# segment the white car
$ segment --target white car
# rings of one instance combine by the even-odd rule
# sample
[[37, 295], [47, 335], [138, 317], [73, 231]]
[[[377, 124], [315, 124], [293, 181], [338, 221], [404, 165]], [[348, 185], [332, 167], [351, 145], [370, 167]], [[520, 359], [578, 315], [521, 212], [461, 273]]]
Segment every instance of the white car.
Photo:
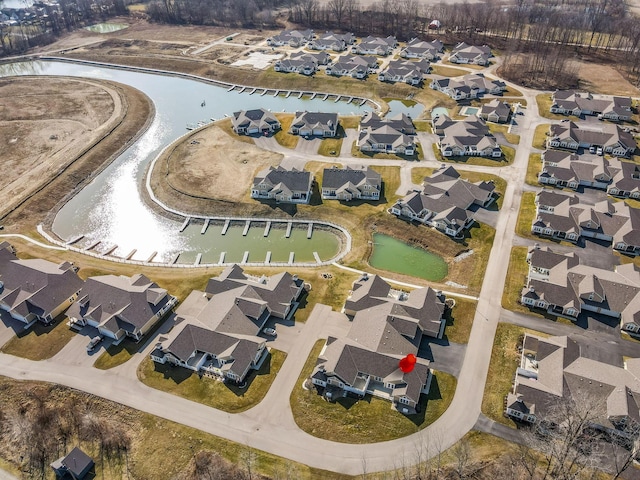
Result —
[[275, 329], [273, 328], [264, 328], [263, 331], [264, 334], [269, 336], [276, 337], [277, 335], [277, 333]]
[[93, 350], [103, 339], [104, 337], [99, 335], [99, 336], [94, 337], [92, 338], [87, 346], [87, 352], [89, 352]]

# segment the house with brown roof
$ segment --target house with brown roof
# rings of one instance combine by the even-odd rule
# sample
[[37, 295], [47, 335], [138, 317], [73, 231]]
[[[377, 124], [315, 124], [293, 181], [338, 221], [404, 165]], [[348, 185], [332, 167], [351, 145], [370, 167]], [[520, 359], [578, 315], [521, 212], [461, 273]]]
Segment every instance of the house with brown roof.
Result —
[[76, 299], [84, 283], [77, 275], [78, 268], [69, 262], [57, 264], [41, 259], [18, 259], [12, 246], [6, 242], [0, 242], [0, 309], [8, 312], [11, 317], [28, 325], [38, 321], [48, 324], [67, 309]]
[[345, 168], [339, 168], [333, 167], [324, 169], [322, 182], [321, 193], [323, 199], [331, 199], [344, 201], [359, 200], [367, 200], [378, 201], [380, 197], [382, 186], [381, 175], [370, 167], [354, 168], [348, 166]]
[[338, 126], [338, 113], [332, 113], [300, 111], [296, 112], [290, 128], [289, 133], [306, 137], [316, 136], [321, 137], [336, 137]]
[[428, 287], [414, 290], [409, 293], [392, 290], [389, 284], [376, 275], [370, 276], [365, 274], [354, 283], [352, 291], [344, 305], [344, 313], [353, 317], [351, 329], [345, 338], [329, 337], [319, 357], [317, 365], [311, 377], [312, 384], [325, 388], [331, 398], [353, 394], [361, 396], [368, 394], [390, 400], [395, 408], [404, 413], [415, 413], [422, 393], [426, 393], [430, 390], [431, 376], [427, 360], [419, 359], [412, 372], [404, 373], [399, 367], [399, 360], [410, 353], [416, 355], [423, 335], [441, 338], [446, 323], [443, 317], [445, 308], [443, 295]]
[[453, 63], [464, 64], [475, 64], [483, 66], [489, 65], [492, 56], [491, 49], [487, 45], [479, 46], [475, 46], [464, 43], [466, 42], [461, 42], [454, 47], [449, 57], [449, 61]]
[[563, 148], [571, 150], [577, 150], [580, 148], [602, 148], [604, 153], [608, 153], [612, 155], [626, 157], [632, 155], [636, 148], [636, 143], [632, 134], [616, 125], [607, 123], [603, 123], [596, 126], [591, 125], [587, 126], [581, 125], [568, 121], [563, 121], [562, 123], [550, 125], [549, 135], [547, 139], [547, 144], [548, 148]]
[[281, 128], [281, 124], [274, 114], [262, 108], [258, 109], [235, 111], [231, 119], [233, 131], [238, 134], [251, 135], [259, 134], [266, 135], [275, 132]]
[[280, 203], [308, 203], [311, 197], [313, 181], [313, 177], [310, 172], [293, 168], [287, 169], [280, 166], [276, 167], [271, 166], [259, 172], [254, 179], [251, 189], [251, 198], [262, 200], [275, 200]]
[[524, 337], [521, 356], [512, 389], [507, 397], [505, 413], [510, 416], [519, 420], [532, 423], [538, 419], [549, 420], [553, 418], [553, 412], [561, 400], [579, 403], [588, 399], [592, 404], [596, 418], [590, 426], [616, 436], [629, 439], [640, 426], [640, 359], [631, 358], [624, 361], [622, 366], [609, 364], [590, 357], [590, 352], [574, 339], [566, 336], [560, 336], [545, 338], [527, 333]]
[[111, 275], [89, 277], [82, 287], [76, 300], [67, 311], [71, 324], [82, 326], [89, 325], [97, 328], [100, 334], [118, 341], [129, 337], [139, 342], [146, 333], [162, 320], [177, 302], [177, 298], [172, 296], [165, 290], [142, 274], [138, 274], [131, 277]]
[[552, 104], [549, 110], [553, 113], [578, 116], [587, 115], [593, 116], [597, 115], [601, 119], [605, 119], [615, 121], [629, 121], [632, 116], [632, 98], [626, 97], [593, 94], [588, 92], [581, 92], [574, 90], [556, 90], [552, 95]]
[[285, 272], [269, 277], [252, 277], [244, 273], [243, 269], [236, 264], [225, 269], [219, 277], [210, 278], [205, 291], [193, 291], [176, 311], [177, 316], [176, 323], [165, 342], [158, 345], [151, 354], [152, 360], [158, 363], [183, 367], [205, 375], [242, 384], [250, 370], [259, 368], [267, 353], [265, 339], [258, 336], [269, 318], [282, 319], [289, 318], [297, 307], [297, 301], [303, 289], [303, 282], [296, 276]]

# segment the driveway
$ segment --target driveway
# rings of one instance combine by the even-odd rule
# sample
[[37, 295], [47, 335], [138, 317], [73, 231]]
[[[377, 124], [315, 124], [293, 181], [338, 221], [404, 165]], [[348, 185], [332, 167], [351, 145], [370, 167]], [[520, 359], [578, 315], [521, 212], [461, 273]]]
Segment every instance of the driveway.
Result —
[[357, 129], [352, 129], [348, 128], [350, 129], [345, 129], [345, 133], [346, 135], [343, 140], [340, 153], [340, 157], [352, 157], [351, 151], [352, 147], [357, 140], [358, 136], [358, 132]]
[[91, 352], [87, 352], [86, 348], [92, 338], [99, 334], [97, 328], [89, 326], [85, 326], [67, 343], [63, 349], [54, 356], [51, 360], [58, 363], [66, 365], [74, 365], [91, 367], [98, 357], [111, 345], [112, 341], [106, 338], [95, 347]]
[[318, 150], [322, 141], [322, 138], [314, 137], [307, 139], [303, 137], [300, 137], [294, 152], [310, 155], [318, 155]]

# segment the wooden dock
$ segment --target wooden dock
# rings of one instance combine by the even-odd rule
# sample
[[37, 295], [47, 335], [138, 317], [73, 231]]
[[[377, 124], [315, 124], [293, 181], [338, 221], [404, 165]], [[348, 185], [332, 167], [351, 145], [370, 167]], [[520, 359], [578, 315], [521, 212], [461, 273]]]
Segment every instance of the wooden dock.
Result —
[[126, 257], [126, 260], [130, 260], [137, 251], [137, 249], [133, 249]]
[[264, 88], [260, 95], [261, 96], [265, 95], [267, 92], [266, 88], [265, 90]]
[[236, 87], [237, 86], [233, 85], [226, 91], [229, 92], [235, 89]]
[[273, 96], [276, 97], [278, 96], [280, 92], [279, 90], [275, 90], [275, 92]]
[[176, 253], [178, 254], [175, 254], [172, 258], [170, 262], [170, 264], [175, 264], [177, 261], [180, 255], [180, 253]]
[[293, 93], [292, 91], [288, 91], [285, 98], [289, 98], [289, 96]]
[[267, 237], [269, 234], [271, 226], [271, 221], [268, 221], [265, 228], [263, 235], [263, 237]]
[[114, 245], [103, 254], [103, 255], [108, 256], [106, 255], [111, 255], [118, 247], [118, 245]]
[[182, 232], [186, 229], [189, 224], [191, 220], [191, 218], [190, 217], [186, 217], [185, 220], [182, 225], [179, 231]]
[[335, 99], [334, 103], [338, 103], [342, 97], [341, 95], [337, 95], [336, 99]]
[[286, 230], [285, 238], [290, 238], [291, 232], [293, 226], [293, 222], [289, 221], [287, 227], [287, 232]]
[[66, 242], [66, 245], [70, 245], [74, 244], [78, 242], [84, 238], [84, 235], [80, 235], [76, 237], [75, 237], [70, 240]]
[[230, 224], [230, 220], [226, 218], [225, 223], [221, 232], [222, 235], [224, 235], [226, 234]]
[[295, 252], [290, 252], [289, 258], [289, 262], [287, 263], [292, 264], [293, 264], [295, 256]]
[[98, 246], [101, 242], [102, 241], [97, 241], [93, 243], [84, 249], [86, 250], [84, 251], [88, 251], [93, 249]]
[[307, 239], [310, 239], [312, 237], [313, 227], [313, 222], [310, 222], [308, 226], [307, 237]]
[[202, 257], [202, 253], [198, 253], [196, 259], [194, 263], [194, 266], [198, 266], [200, 264]]
[[265, 260], [265, 264], [269, 264], [271, 260], [272, 252], [270, 251], [269, 250], [266, 254]]
[[223, 264], [225, 259], [226, 252], [222, 251], [224, 252], [221, 252], [219, 259], [219, 264]]
[[210, 219], [208, 218], [206, 219], [205, 220], [203, 226], [200, 233], [203, 234], [205, 234], [208, 228], [210, 221]]
[[246, 264], [248, 260], [250, 251], [245, 251], [242, 259], [241, 264]]
[[302, 98], [302, 97], [304, 93], [303, 91], [300, 91], [298, 97], [298, 99]]
[[247, 220], [245, 224], [244, 230], [243, 231], [242, 236], [246, 236], [250, 228], [251, 222], [250, 220]]
[[238, 93], [242, 93], [249, 87], [242, 87], [239, 91]]
[[314, 250], [313, 255], [315, 259], [318, 264], [322, 263], [322, 262], [317, 252], [316, 253]]
[[157, 254], [157, 251], [154, 251], [148, 258], [146, 261], [146, 263], [151, 263], [154, 258]]

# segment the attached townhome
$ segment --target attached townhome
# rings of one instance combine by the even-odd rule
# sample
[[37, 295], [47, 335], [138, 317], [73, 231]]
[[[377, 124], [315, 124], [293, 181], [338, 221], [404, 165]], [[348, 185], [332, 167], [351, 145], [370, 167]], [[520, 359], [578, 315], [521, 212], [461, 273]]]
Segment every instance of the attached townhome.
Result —
[[506, 414], [523, 422], [533, 423], [539, 420], [548, 421], [553, 418], [561, 401], [580, 403], [588, 402], [593, 419], [589, 426], [615, 437], [632, 439], [640, 426], [640, 359], [628, 358], [622, 362], [622, 366], [606, 363], [591, 353], [592, 349], [582, 345], [579, 339], [565, 336], [558, 336], [545, 338], [526, 333], [523, 340], [522, 353], [513, 384], [513, 388], [506, 398]]
[[400, 55], [401, 57], [411, 59], [423, 59], [431, 61], [435, 61], [439, 59], [444, 50], [444, 45], [440, 40], [436, 39], [432, 41], [423, 41], [417, 38], [414, 38], [408, 42], [405, 48], [401, 50]]
[[365, 130], [374, 130], [384, 126], [389, 126], [402, 133], [408, 135], [416, 135], [416, 130], [414, 124], [410, 116], [403, 113], [398, 114], [394, 116], [380, 117], [377, 113], [369, 111], [362, 115], [359, 126], [359, 131], [361, 132]]
[[581, 204], [578, 196], [562, 194], [551, 190], [541, 190], [536, 196], [536, 217], [532, 224], [532, 233], [543, 236], [575, 242], [581, 237], [590, 238], [602, 241], [611, 242], [614, 249], [626, 253], [635, 255], [640, 252], [640, 209], [635, 209], [622, 202], [601, 201], [593, 205]]
[[111, 275], [89, 277], [81, 289], [77, 299], [67, 312], [71, 324], [82, 326], [89, 325], [97, 328], [100, 334], [118, 341], [128, 337], [138, 341], [164, 317], [177, 302], [177, 299], [142, 274], [138, 274], [131, 277]]
[[312, 112], [305, 111], [301, 112], [296, 112], [294, 120], [292, 122], [289, 133], [306, 137], [316, 136], [319, 137], [335, 137], [337, 133], [338, 123], [338, 114], [334, 113]]
[[630, 121], [633, 114], [632, 111], [632, 101], [630, 97], [625, 97], [602, 95], [595, 95], [588, 92], [581, 92], [574, 90], [556, 90], [552, 95], [552, 104], [550, 108], [550, 112], [559, 114], [580, 116], [587, 115], [597, 116], [601, 119], [605, 119], [613, 121]]
[[429, 61], [415, 62], [400, 60], [392, 60], [383, 71], [378, 74], [378, 80], [384, 82], [389, 82], [393, 83], [402, 82], [416, 87], [422, 83], [425, 73], [428, 73], [430, 66]]
[[350, 76], [354, 78], [363, 79], [367, 77], [367, 75], [377, 70], [378, 66], [376, 57], [369, 56], [347, 55], [342, 55], [331, 65], [327, 66], [326, 71], [327, 75], [340, 76]]
[[348, 46], [355, 43], [355, 37], [352, 33], [340, 34], [328, 32], [327, 33], [320, 35], [315, 39], [309, 42], [308, 48], [314, 50], [331, 50], [336, 52], [340, 52], [346, 50]]
[[315, 73], [318, 68], [318, 64], [314, 60], [306, 59], [283, 59], [275, 62], [274, 69], [276, 72], [293, 73], [297, 73], [309, 76]]
[[380, 126], [382, 127], [360, 130], [356, 145], [362, 152], [378, 152], [411, 156], [416, 153], [416, 144], [414, 138], [399, 131], [389, 125]]
[[233, 113], [232, 122], [232, 128], [237, 134], [250, 135], [255, 135], [259, 134], [266, 135], [274, 132], [280, 129], [281, 125], [275, 115], [265, 109], [261, 109], [243, 110]]
[[236, 265], [226, 268], [220, 276], [210, 279], [205, 291], [193, 291], [176, 311], [176, 325], [169, 334], [166, 341], [157, 345], [151, 355], [152, 360], [158, 363], [183, 367], [208, 376], [241, 384], [252, 369], [258, 369], [267, 355], [266, 341], [257, 335], [270, 318], [283, 319], [290, 318], [297, 306], [297, 301], [303, 289], [303, 282], [296, 276], [285, 272], [269, 277], [254, 278], [245, 274], [241, 267]]
[[588, 127], [565, 121], [559, 124], [555, 124], [551, 125], [547, 142], [548, 148], [562, 148], [576, 151], [580, 148], [602, 148], [604, 152], [616, 156], [626, 157], [632, 155], [636, 148], [636, 143], [632, 134], [620, 128], [616, 125], [607, 123], [600, 124], [596, 126], [589, 125]]
[[452, 237], [460, 236], [463, 230], [470, 227], [475, 221], [470, 209], [480, 207], [487, 207], [493, 203], [497, 197], [494, 191], [496, 186], [491, 182], [482, 181], [474, 184], [461, 179], [458, 172], [452, 167], [448, 167], [424, 179], [424, 191], [411, 191], [391, 207], [390, 212], [396, 216], [420, 222], [433, 227]]
[[14, 248], [8, 242], [0, 242], [0, 309], [8, 312], [11, 317], [30, 326], [37, 320], [48, 325], [59, 315], [63, 313], [76, 299], [84, 283], [77, 275], [78, 268], [68, 262], [57, 264], [41, 259], [32, 259], [20, 260], [15, 254]]
[[312, 53], [301, 51], [291, 53], [289, 58], [293, 60], [304, 61], [309, 63], [313, 62], [319, 65], [328, 65], [331, 61], [331, 57], [328, 53], [324, 52], [316, 52]]
[[542, 164], [542, 169], [538, 176], [538, 183], [576, 190], [581, 187], [607, 189], [615, 176], [621, 169], [621, 162], [617, 158], [607, 159], [600, 156], [587, 154], [579, 155], [570, 152], [557, 150], [545, 150], [541, 156]]
[[293, 168], [287, 169], [280, 166], [276, 167], [271, 166], [259, 172], [254, 179], [251, 191], [251, 198], [258, 199], [272, 199], [279, 203], [308, 203], [310, 199], [313, 182], [313, 177], [310, 172]]
[[362, 55], [366, 54], [371, 55], [387, 56], [390, 55], [397, 46], [397, 39], [393, 36], [389, 36], [385, 38], [370, 36], [362, 39], [360, 43], [353, 46], [351, 52]]
[[454, 47], [449, 57], [449, 61], [453, 63], [464, 64], [475, 64], [483, 66], [489, 65], [492, 56], [491, 49], [487, 45], [477, 46], [469, 45], [463, 42], [461, 42]]
[[610, 184], [607, 189], [607, 193], [613, 196], [621, 198], [627, 198], [640, 199], [640, 167], [635, 163], [622, 161], [618, 161], [616, 165], [618, 168], [614, 174]]
[[440, 129], [441, 133], [438, 146], [443, 156], [447, 157], [458, 156], [478, 156], [498, 158], [502, 157], [502, 151], [496, 139], [487, 126], [485, 121], [478, 117], [472, 115], [463, 120], [452, 122], [446, 115], [438, 116], [438, 123], [448, 123], [445, 127]]
[[529, 267], [527, 282], [521, 292], [520, 302], [530, 308], [541, 309], [551, 314], [574, 320], [583, 312], [591, 312], [619, 319], [623, 329], [636, 332], [640, 329], [640, 272], [634, 264], [617, 265], [613, 271], [583, 265], [575, 254], [559, 254], [550, 249], [537, 246], [530, 249], [527, 256]]
[[496, 123], [504, 123], [508, 122], [511, 112], [511, 108], [508, 103], [505, 102], [498, 99], [494, 99], [483, 105], [480, 110], [478, 116], [484, 120]]
[[427, 360], [420, 358], [412, 372], [403, 373], [399, 366], [399, 360], [409, 354], [417, 355], [423, 336], [441, 338], [444, 330], [445, 297], [429, 287], [417, 289], [409, 293], [393, 290], [381, 277], [365, 275], [355, 282], [344, 307], [344, 313], [353, 317], [350, 330], [345, 338], [329, 337], [321, 352], [311, 378], [312, 383], [324, 389], [324, 395], [330, 399], [348, 395], [363, 396], [368, 394], [392, 401], [392, 407], [405, 414], [413, 414], [419, 409], [420, 394], [429, 392], [432, 374]]
[[344, 168], [333, 167], [324, 169], [321, 191], [323, 199], [332, 199], [344, 201], [359, 200], [370, 200], [375, 201], [379, 200], [382, 187], [381, 175], [369, 167], [355, 168], [348, 167]]
[[434, 78], [430, 85], [431, 88], [446, 94], [457, 101], [477, 98], [486, 94], [500, 95], [505, 91], [507, 87], [505, 83], [499, 80], [487, 78], [481, 73], [469, 74], [459, 78]]
[[314, 35], [312, 30], [299, 31], [297, 30], [284, 30], [279, 34], [267, 39], [267, 44], [270, 46], [288, 46], [296, 48], [304, 45], [313, 39]]

